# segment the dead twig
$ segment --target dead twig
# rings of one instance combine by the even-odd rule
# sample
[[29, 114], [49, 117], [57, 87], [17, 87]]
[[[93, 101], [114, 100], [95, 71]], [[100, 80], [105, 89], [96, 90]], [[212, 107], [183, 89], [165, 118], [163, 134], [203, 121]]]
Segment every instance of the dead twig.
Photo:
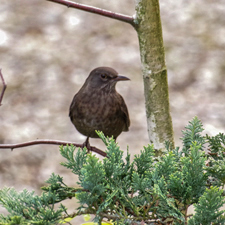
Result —
[[[71, 145], [71, 144], [77, 147], [83, 148], [82, 144], [77, 144], [73, 142], [63, 141], [57, 140], [41, 139], [37, 139], [39, 140], [35, 140], [22, 143], [12, 144], [0, 144], [0, 149], [10, 149], [12, 150], [16, 148], [20, 148], [29, 146], [34, 145], [46, 144], [57, 145], [63, 145], [63, 146], [67, 145]], [[108, 156], [107, 155], [105, 152], [93, 146], [91, 146], [86, 148], [90, 151], [92, 151], [104, 157]]]
[[7, 86], [4, 79], [0, 68], [0, 77], [2, 81], [3, 87], [0, 97], [0, 107], [2, 104], [1, 103], [4, 95], [5, 89], [6, 91]]
[[100, 15], [111, 18], [124, 22], [131, 24], [133, 26], [135, 26], [134, 19], [132, 16], [130, 16], [118, 13], [113, 12], [99, 8], [83, 4], [82, 4], [67, 0], [46, 0], [49, 1], [57, 3], [64, 5], [68, 7], [75, 8], [85, 11]]

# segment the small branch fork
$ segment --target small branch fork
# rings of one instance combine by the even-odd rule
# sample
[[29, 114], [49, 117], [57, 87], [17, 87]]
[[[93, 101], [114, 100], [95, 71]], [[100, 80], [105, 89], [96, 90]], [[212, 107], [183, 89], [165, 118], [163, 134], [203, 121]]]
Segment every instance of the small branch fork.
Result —
[[131, 24], [133, 26], [135, 26], [134, 19], [132, 16], [130, 16], [113, 12], [99, 8], [82, 4], [67, 0], [46, 0], [49, 1], [57, 3], [64, 5], [68, 7], [75, 8], [92, 13], [100, 15], [111, 18], [124, 22]]
[[0, 77], [2, 81], [3, 87], [0, 97], [0, 105], [1, 107], [2, 98], [3, 100], [4, 93], [7, 87], [7, 86], [4, 79], [0, 68]]
[[[12, 150], [16, 148], [20, 148], [29, 146], [34, 145], [46, 144], [57, 145], [63, 145], [63, 146], [67, 145], [71, 145], [71, 144], [77, 147], [83, 148], [82, 147], [84, 146], [81, 144], [77, 144], [73, 142], [62, 141], [58, 140], [40, 139], [38, 140], [36, 140], [22, 143], [14, 144], [0, 144], [0, 149], [10, 149]], [[93, 146], [89, 146], [91, 147], [87, 147], [88, 150], [97, 153], [102, 156], [105, 157], [108, 155], [103, 151]]]

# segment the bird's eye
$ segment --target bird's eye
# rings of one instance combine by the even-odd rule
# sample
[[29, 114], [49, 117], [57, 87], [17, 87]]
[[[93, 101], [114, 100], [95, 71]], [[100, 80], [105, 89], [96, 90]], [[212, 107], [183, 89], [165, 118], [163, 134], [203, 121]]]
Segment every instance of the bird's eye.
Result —
[[107, 75], [105, 74], [101, 74], [101, 78], [104, 79], [108, 78], [107, 77]]

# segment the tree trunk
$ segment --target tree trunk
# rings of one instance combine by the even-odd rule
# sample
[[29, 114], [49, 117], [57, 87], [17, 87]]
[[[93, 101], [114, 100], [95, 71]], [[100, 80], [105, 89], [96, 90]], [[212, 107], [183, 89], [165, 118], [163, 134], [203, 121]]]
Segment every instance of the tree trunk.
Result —
[[139, 40], [140, 51], [144, 84], [145, 101], [147, 121], [149, 139], [154, 145], [155, 149], [159, 151], [165, 147], [165, 141], [167, 140], [171, 142], [174, 147], [174, 142], [172, 122], [170, 112], [169, 99], [167, 75], [167, 71], [165, 63], [165, 58], [161, 25], [159, 4], [158, 0], [136, 0], [136, 16], [135, 21], [136, 25], [135, 27], [137, 31]]

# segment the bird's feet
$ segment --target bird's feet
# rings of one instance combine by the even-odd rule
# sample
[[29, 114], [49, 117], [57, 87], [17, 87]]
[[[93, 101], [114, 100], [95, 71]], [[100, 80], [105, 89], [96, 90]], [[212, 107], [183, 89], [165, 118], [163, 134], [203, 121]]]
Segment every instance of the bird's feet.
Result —
[[81, 148], [83, 149], [85, 146], [87, 149], [87, 153], [89, 153], [91, 149], [91, 147], [89, 141], [89, 137], [87, 137], [87, 138], [83, 144], [82, 144]]

